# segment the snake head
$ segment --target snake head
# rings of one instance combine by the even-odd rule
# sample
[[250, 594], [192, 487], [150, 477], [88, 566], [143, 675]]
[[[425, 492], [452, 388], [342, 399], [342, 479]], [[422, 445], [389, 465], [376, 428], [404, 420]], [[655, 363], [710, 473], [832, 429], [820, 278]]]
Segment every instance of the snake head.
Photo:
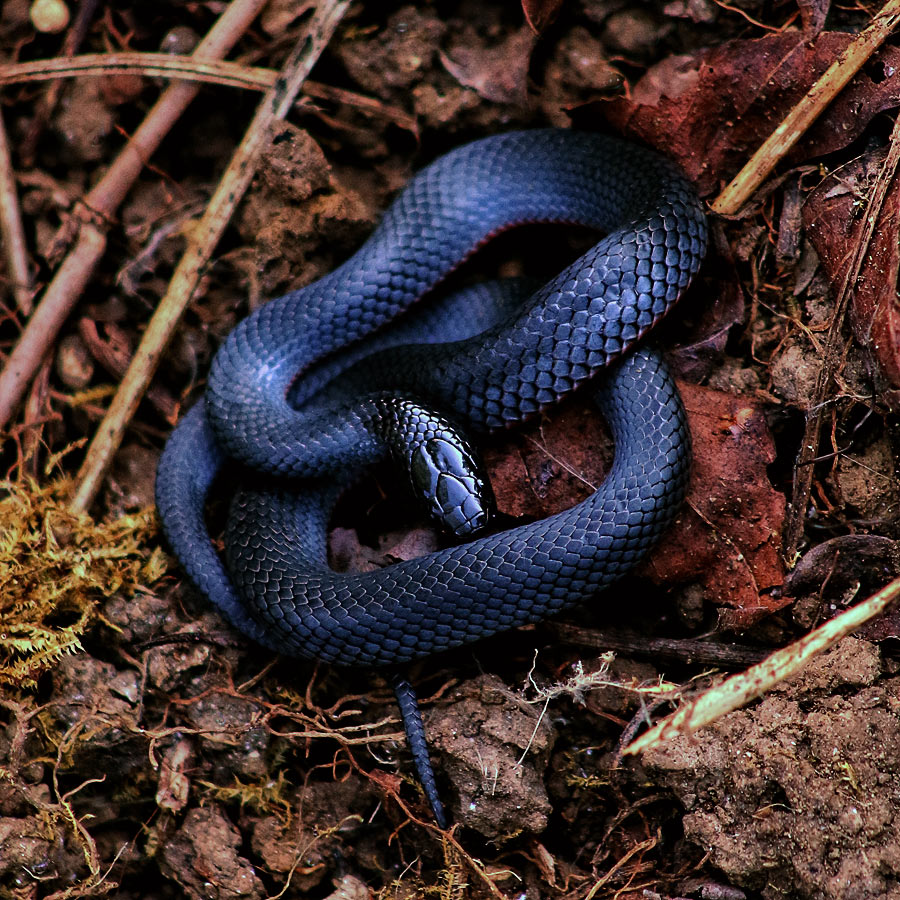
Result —
[[459, 537], [471, 535], [486, 526], [494, 510], [493, 493], [480, 461], [466, 443], [458, 443], [457, 435], [447, 436], [442, 435], [425, 439], [412, 449], [409, 459], [409, 475], [414, 493], [419, 502], [424, 505], [431, 517], [445, 529]]
[[487, 525], [495, 510], [494, 496], [482, 460], [469, 439], [457, 424], [428, 404], [417, 399], [382, 394], [376, 398], [372, 427], [379, 433], [396, 465], [407, 472], [414, 497], [421, 507], [440, 527], [458, 537], [470, 536]]

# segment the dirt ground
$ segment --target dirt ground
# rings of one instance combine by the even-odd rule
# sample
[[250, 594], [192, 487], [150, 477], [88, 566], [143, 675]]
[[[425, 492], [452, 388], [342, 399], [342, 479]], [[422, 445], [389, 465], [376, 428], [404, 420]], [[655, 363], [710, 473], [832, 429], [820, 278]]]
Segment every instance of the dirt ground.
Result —
[[[9, 1], [0, 8], [0, 83], [31, 286], [16, 291], [10, 253], [3, 255], [1, 350], [7, 356], [86, 220], [105, 231], [106, 249], [4, 435], [6, 474], [0, 524], [0, 897], [380, 898], [689, 898], [703, 900], [900, 898], [900, 620], [891, 611], [749, 706], [636, 759], [621, 752], [639, 729], [732, 671], [745, 668], [868, 596], [900, 574], [898, 243], [900, 189], [891, 180], [878, 210], [869, 205], [891, 157], [900, 49], [887, 42], [735, 216], [711, 216], [711, 253], [693, 288], [660, 331], [688, 410], [696, 457], [690, 496], [673, 531], [640, 570], [577, 613], [423, 661], [413, 669], [452, 831], [435, 827], [412, 770], [389, 683], [382, 674], [281, 660], [229, 630], [190, 585], [160, 538], [152, 508], [155, 465], [171, 427], [202, 391], [214, 350], [237, 322], [269, 298], [316, 280], [354, 252], [414, 170], [466, 140], [515, 128], [552, 125], [624, 134], [675, 159], [710, 203], [876, 10], [815, 0], [522, 0], [353, 3], [342, 19], [288, 119], [271, 127], [255, 177], [219, 243], [88, 516], [71, 513], [66, 502], [90, 441], [217, 182], [257, 108], [259, 90], [207, 82], [109, 216], [84, 202], [169, 82], [134, 65], [48, 81], [3, 75], [11, 64], [94, 53], [190, 53], [227, 3], [74, 3]], [[484, 449], [502, 514], [512, 523], [546, 515], [582, 500], [602, 478], [613, 452], [589, 397], [579, 397]], [[340, 502], [329, 546], [335, 568], [369, 569], [430, 551], [443, 539], [414, 518], [394, 473], [381, 470]], [[499, 274], [550, 278], [589, 243], [582, 230], [534, 226], [501, 236], [454, 276], [457, 284]], [[316, 3], [272, 0], [227, 57], [248, 68], [280, 69]], [[795, 493], [805, 414], [815, 405], [826, 409], [809, 495]], [[849, 265], [871, 216], [877, 217], [845, 315], [839, 311], [838, 357], [829, 361], [829, 331]], [[824, 363], [836, 363], [824, 396], [817, 383]], [[221, 528], [223, 491], [210, 512]]]

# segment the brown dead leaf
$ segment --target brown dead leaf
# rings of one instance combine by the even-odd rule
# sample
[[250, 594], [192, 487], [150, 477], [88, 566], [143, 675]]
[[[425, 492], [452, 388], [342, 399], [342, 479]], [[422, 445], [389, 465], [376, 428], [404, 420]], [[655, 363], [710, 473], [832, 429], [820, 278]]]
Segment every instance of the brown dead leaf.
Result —
[[517, 432], [517, 443], [487, 448], [484, 455], [500, 513], [516, 517], [527, 516], [543, 518], [561, 511], [587, 498], [602, 481], [612, 456], [610, 441], [598, 411], [591, 403], [580, 398], [555, 410], [551, 410], [539, 421], [529, 423]]
[[709, 375], [713, 367], [720, 361], [732, 328], [743, 321], [746, 313], [746, 303], [739, 280], [732, 269], [727, 277], [722, 277], [712, 298], [708, 300], [708, 295], [702, 297], [703, 302], [694, 317], [688, 339], [667, 351], [667, 357], [674, 373], [693, 382], [698, 382]]
[[360, 572], [373, 571], [378, 568], [378, 561], [372, 561], [372, 548], [365, 548], [362, 544], [356, 531], [352, 528], [336, 527], [329, 532], [328, 541], [329, 564], [336, 572]]
[[440, 546], [438, 536], [433, 528], [420, 527], [404, 532], [400, 535], [390, 534], [385, 535], [380, 542], [380, 552], [386, 557], [389, 562], [403, 561], [418, 558], [437, 551]]
[[830, 9], [830, 0], [798, 0], [797, 6], [799, 10], [804, 33], [809, 33], [818, 34], [823, 28]]
[[683, 382], [679, 386], [687, 411], [693, 441], [694, 461], [689, 495], [680, 518], [645, 566], [643, 571], [659, 583], [699, 581], [705, 588], [708, 599], [722, 608], [719, 618], [724, 626], [737, 629], [745, 628], [788, 603], [777, 595], [784, 578], [780, 554], [782, 528], [785, 512], [785, 497], [771, 487], [765, 467], [775, 459], [774, 444], [761, 409], [750, 399]]
[[527, 23], [536, 35], [540, 35], [555, 19], [563, 3], [563, 0], [522, 0], [522, 7]]
[[[887, 193], [874, 234], [854, 291], [851, 321], [857, 341], [868, 349], [894, 388], [900, 388], [900, 302], [897, 295], [897, 282], [900, 269], [900, 248], [896, 239], [900, 224], [900, 183], [895, 179]], [[884, 158], [884, 150], [878, 150], [860, 157], [827, 177], [808, 198], [803, 210], [804, 225], [836, 292], [846, 275], [846, 269], [865, 223], [864, 206]]]
[[182, 737], [165, 750], [159, 769], [159, 777], [156, 798], [156, 802], [160, 809], [176, 813], [181, 812], [187, 804], [189, 797], [191, 782], [190, 776], [187, 774], [194, 757], [193, 743]]
[[[736, 172], [855, 36], [841, 32], [825, 32], [810, 40], [808, 33], [786, 32], [752, 40], [733, 41], [691, 57], [674, 57], [649, 70], [636, 86], [631, 97], [604, 102], [602, 115], [621, 131], [659, 148], [679, 162], [704, 195], [713, 191]], [[900, 82], [892, 76], [900, 67], [900, 49], [888, 47], [877, 54], [836, 99], [793, 150], [790, 160], [806, 160], [833, 152], [856, 140], [876, 114], [900, 103]], [[596, 110], [596, 106], [587, 106], [581, 114]]]
[[[660, 584], [700, 581], [712, 602], [723, 607], [722, 622], [730, 628], [744, 628], [787, 603], [774, 595], [784, 580], [780, 554], [785, 497], [770, 486], [766, 468], [775, 458], [774, 445], [762, 410], [752, 400], [684, 382], [678, 382], [688, 414], [695, 452], [690, 494], [678, 521], [644, 567], [644, 573]], [[603, 479], [613, 452], [596, 408], [584, 401], [569, 404], [522, 431], [518, 444], [488, 449], [485, 455], [500, 510], [508, 515], [546, 517], [584, 500]]]
[[501, 43], [495, 46], [479, 45], [471, 41], [458, 44], [448, 53], [440, 52], [440, 59], [446, 70], [462, 85], [473, 89], [483, 98], [492, 102], [524, 105], [527, 94], [527, 75], [536, 37], [530, 28], [524, 26]]

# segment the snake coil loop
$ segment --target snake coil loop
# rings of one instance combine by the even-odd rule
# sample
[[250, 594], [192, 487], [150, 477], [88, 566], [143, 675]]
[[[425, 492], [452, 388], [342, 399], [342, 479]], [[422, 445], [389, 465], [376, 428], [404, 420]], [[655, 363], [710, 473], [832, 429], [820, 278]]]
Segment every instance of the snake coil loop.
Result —
[[[319, 281], [268, 303], [235, 327], [215, 358], [205, 399], [182, 420], [167, 445], [158, 470], [157, 502], [167, 536], [192, 580], [237, 628], [277, 652], [347, 665], [396, 665], [542, 618], [587, 600], [639, 562], [674, 518], [686, 489], [690, 462], [690, 439], [678, 394], [659, 356], [634, 345], [680, 297], [703, 261], [707, 237], [703, 210], [689, 183], [672, 165], [652, 152], [605, 136], [549, 129], [502, 134], [459, 147], [420, 172], [397, 198], [370, 239], [351, 259]], [[608, 477], [593, 496], [564, 513], [368, 574], [336, 574], [326, 566], [326, 525], [335, 498], [361, 467], [386, 455], [379, 399], [397, 392], [420, 398], [476, 432], [495, 430], [534, 414], [613, 363], [597, 397], [616, 440], [615, 459]], [[353, 365], [325, 391], [304, 387], [303, 376], [314, 364], [359, 341], [405, 310], [494, 233], [531, 220], [576, 222], [602, 229], [608, 235], [511, 313], [504, 299], [500, 321], [479, 324], [446, 343], [436, 342], [447, 323], [402, 326], [403, 350], [377, 335], [373, 355]], [[270, 475], [304, 479], [295, 490], [280, 484], [239, 494], [232, 505], [226, 536], [227, 570], [214, 551], [203, 516], [203, 503], [226, 456]], [[450, 317], [464, 324], [467, 312]]]

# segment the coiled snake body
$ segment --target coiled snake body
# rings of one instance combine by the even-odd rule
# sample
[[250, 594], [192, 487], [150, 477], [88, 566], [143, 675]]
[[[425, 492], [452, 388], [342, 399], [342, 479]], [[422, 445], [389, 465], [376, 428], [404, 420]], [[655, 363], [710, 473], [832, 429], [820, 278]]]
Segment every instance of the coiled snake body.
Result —
[[[502, 134], [459, 147], [419, 173], [395, 201], [372, 236], [352, 258], [320, 281], [266, 304], [236, 327], [216, 355], [205, 397], [181, 422], [166, 445], [157, 477], [157, 502], [168, 538], [193, 581], [238, 629], [277, 652], [351, 665], [396, 665], [548, 616], [588, 599], [640, 561], [675, 516], [684, 493], [690, 462], [689, 439], [678, 394], [660, 358], [652, 350], [631, 348], [683, 293], [706, 253], [706, 226], [702, 208], [691, 187], [672, 165], [651, 152], [605, 136], [552, 129]], [[564, 513], [367, 574], [335, 574], [326, 564], [325, 533], [330, 510], [341, 488], [398, 442], [391, 416], [406, 416], [404, 436], [417, 430], [431, 449], [460, 423], [477, 434], [515, 423], [555, 401], [613, 362], [597, 397], [617, 445], [612, 469], [595, 495]], [[424, 346], [397, 348], [388, 339], [369, 360], [347, 362], [348, 370], [327, 386], [314, 364], [374, 332], [414, 303], [490, 236], [513, 225], [533, 221], [577, 222], [604, 230], [608, 235], [521, 306], [460, 332], [450, 343], [435, 343], [435, 324]], [[278, 483], [241, 493], [233, 503], [226, 535], [227, 570], [214, 551], [203, 516], [203, 503], [226, 456], [269, 475], [303, 479], [294, 491]], [[400, 677], [397, 690], [419, 771], [435, 812], [442, 821], [414, 694]], [[403, 340], [416, 341], [418, 325], [404, 324]], [[464, 304], [450, 317], [458, 324], [468, 319]]]

